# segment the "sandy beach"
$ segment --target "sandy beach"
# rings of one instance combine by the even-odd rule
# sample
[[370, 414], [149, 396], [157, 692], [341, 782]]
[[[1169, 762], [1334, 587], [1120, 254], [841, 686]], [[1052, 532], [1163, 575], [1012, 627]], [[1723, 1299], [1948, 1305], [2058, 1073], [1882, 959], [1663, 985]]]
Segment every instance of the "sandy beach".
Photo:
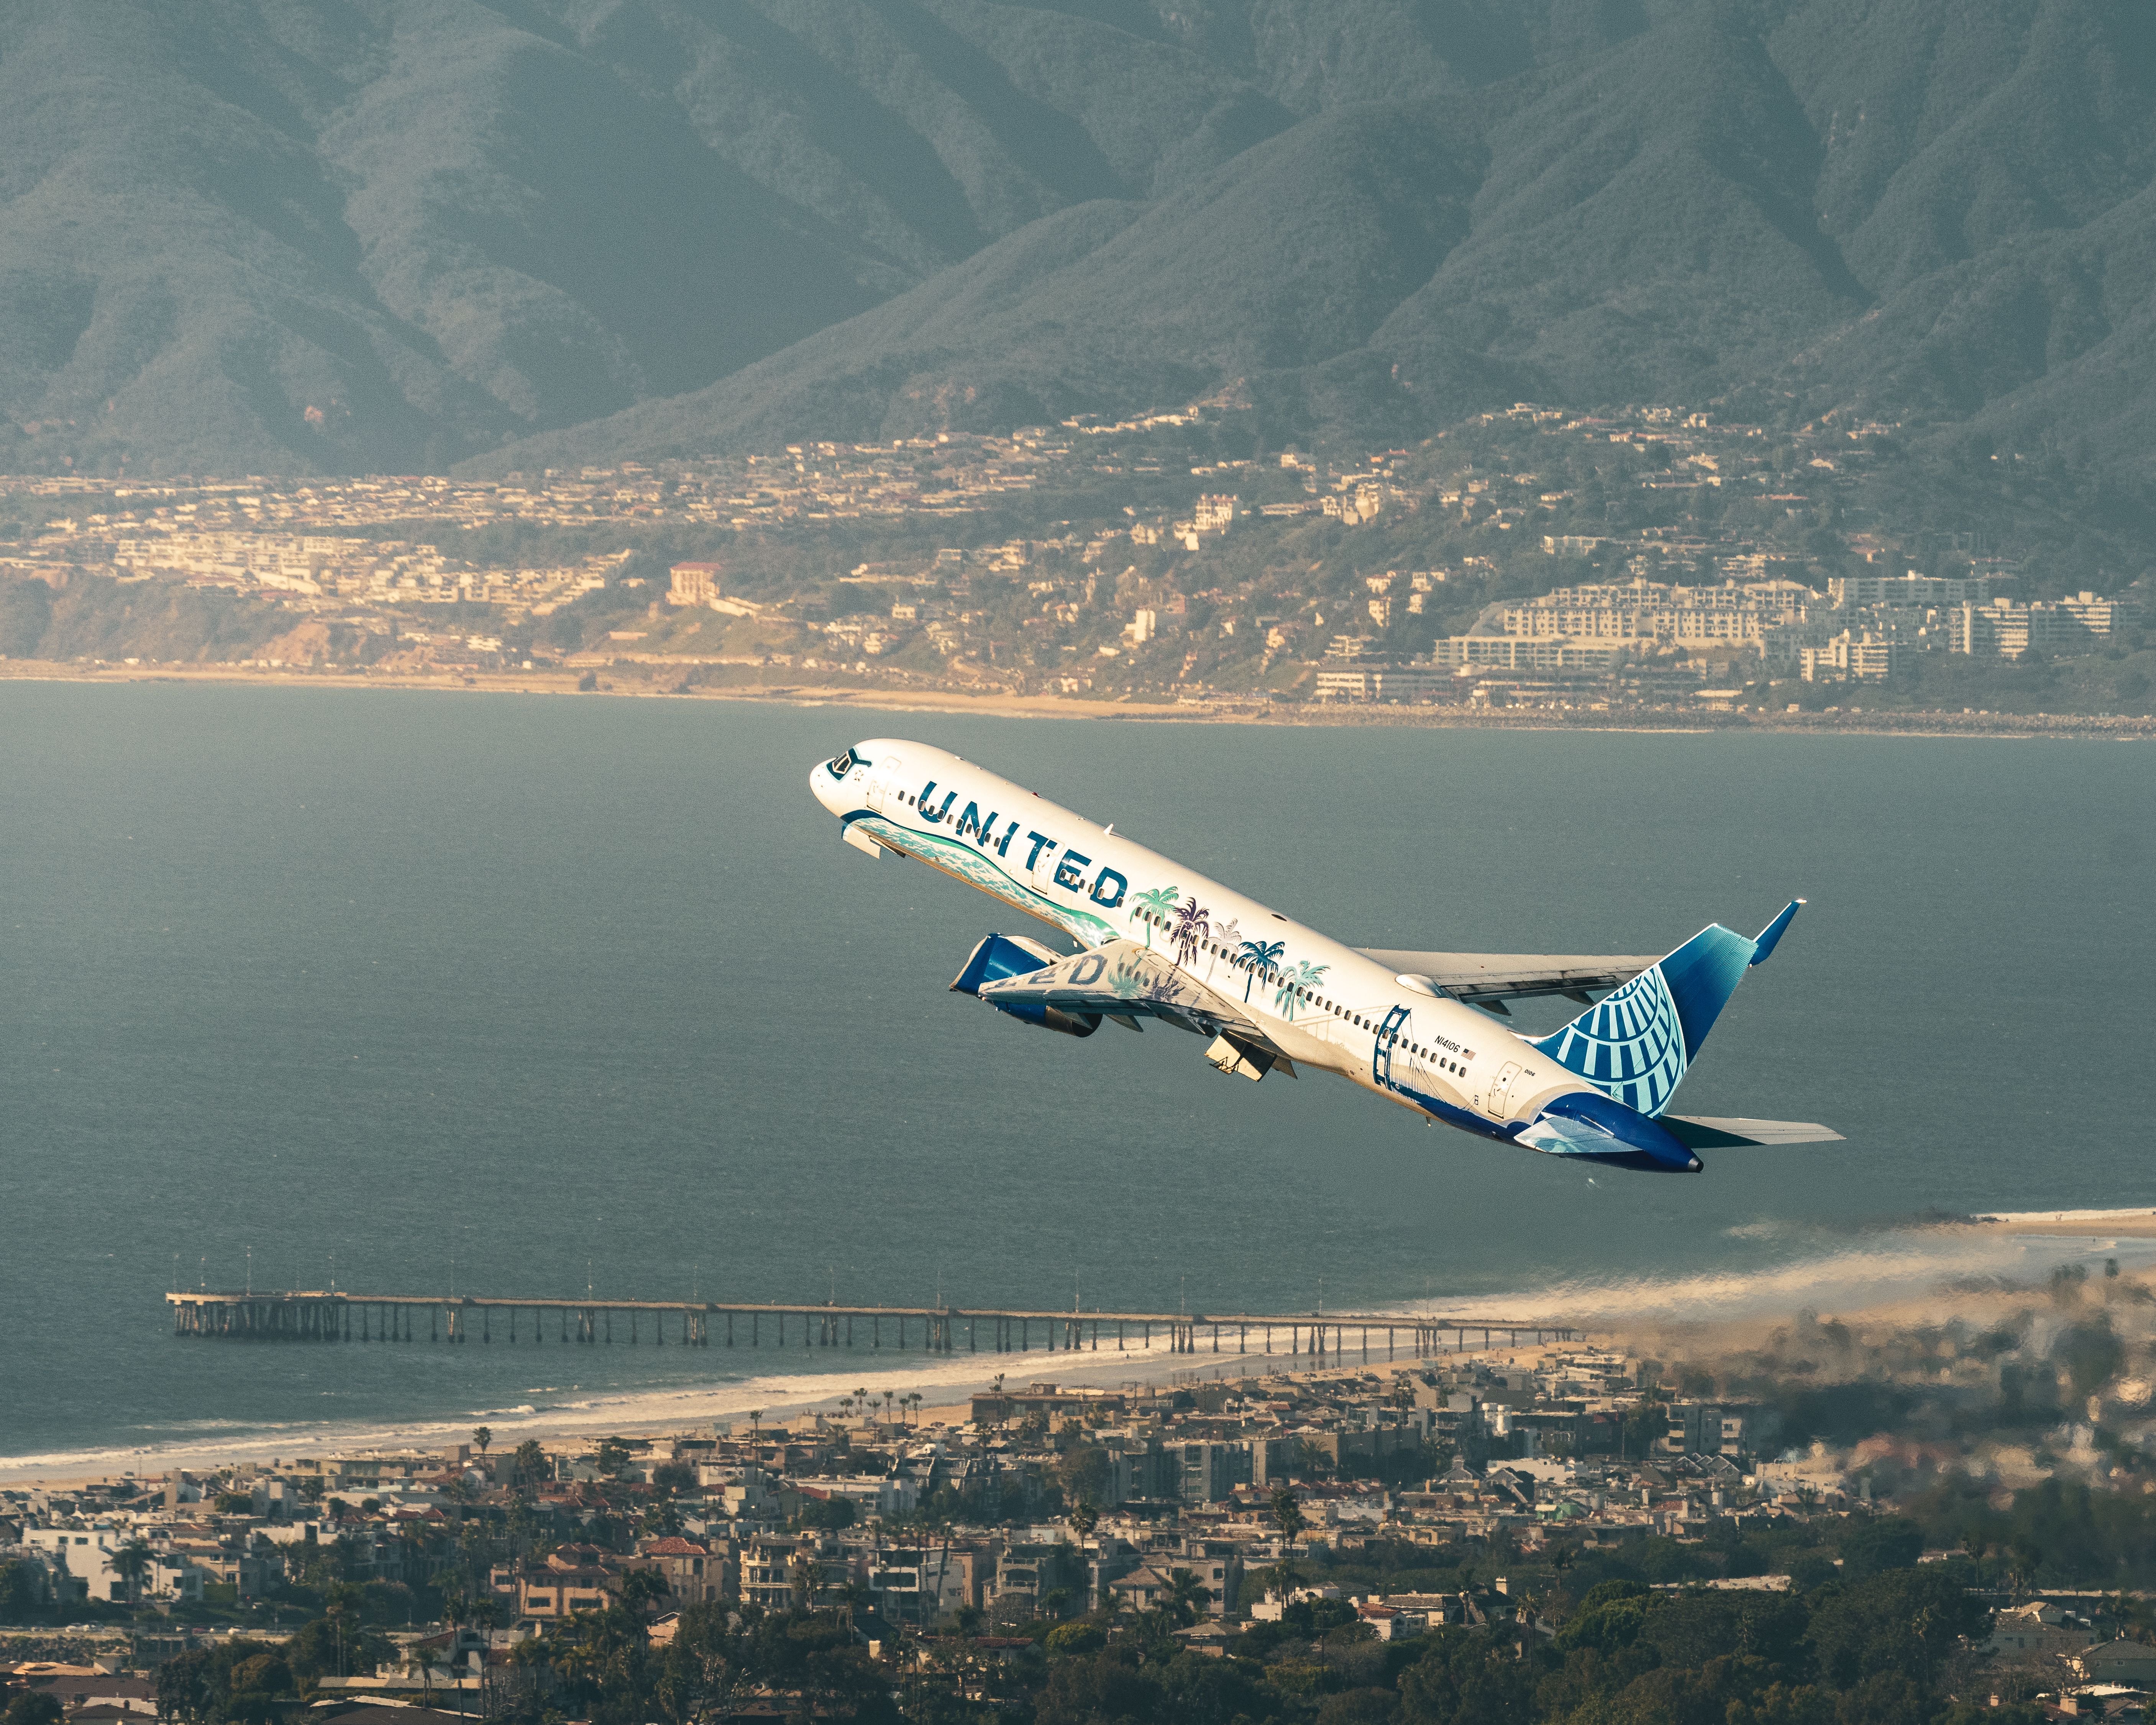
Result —
[[99, 684], [203, 684], [322, 690], [423, 690], [434, 692], [760, 702], [858, 707], [869, 711], [1009, 717], [1424, 729], [1553, 730], [1696, 734], [1725, 729], [1830, 735], [2082, 738], [2120, 741], [2156, 739], [2156, 718], [1893, 711], [1792, 713], [1719, 709], [1628, 711], [1396, 704], [1284, 702], [1229, 695], [1167, 701], [1090, 701], [1065, 696], [793, 682], [735, 686], [684, 686], [680, 680], [695, 664], [629, 660], [599, 670], [608, 686], [589, 691], [577, 688], [584, 668], [446, 673], [317, 671], [223, 666], [95, 666], [0, 659], [0, 680]]
[[[1469, 1348], [1470, 1356], [1521, 1361], [1554, 1348], [1591, 1346], [1663, 1359], [1707, 1360], [1753, 1350], [1791, 1322], [1835, 1319], [1857, 1332], [1988, 1322], [2040, 1298], [2056, 1262], [2100, 1260], [2116, 1245], [2128, 1272], [2156, 1273], [2156, 1209], [2127, 1209], [2019, 1213], [1922, 1224], [1897, 1233], [1914, 1250], [1857, 1250], [1839, 1259], [1763, 1276], [1745, 1299], [1683, 1281], [1651, 1287], [1559, 1290], [1515, 1302], [1519, 1317], [1557, 1318], [1558, 1301], [1569, 1301], [1586, 1328], [1583, 1342]], [[1130, 1389], [1247, 1376], [1384, 1373], [1414, 1363], [1404, 1336], [1389, 1353], [1383, 1334], [1373, 1332], [1367, 1359], [1352, 1326], [1344, 1358], [1317, 1369], [1309, 1354], [1150, 1352], [906, 1356], [848, 1360], [841, 1373], [774, 1376], [592, 1404], [575, 1417], [489, 1411], [497, 1445], [536, 1438], [552, 1446], [599, 1437], [707, 1434], [742, 1423], [753, 1408], [766, 1429], [821, 1415], [840, 1418], [839, 1402], [861, 1384], [922, 1394], [921, 1427], [963, 1423], [969, 1398], [1001, 1375], [1010, 1383]], [[403, 1427], [221, 1441], [70, 1458], [0, 1461], [0, 1485], [62, 1486], [124, 1476], [158, 1476], [172, 1467], [203, 1474], [226, 1465], [341, 1450], [439, 1449], [470, 1440], [465, 1423], [432, 1419]], [[2062, 1249], [1998, 1257], [1989, 1245], [2056, 1240]]]

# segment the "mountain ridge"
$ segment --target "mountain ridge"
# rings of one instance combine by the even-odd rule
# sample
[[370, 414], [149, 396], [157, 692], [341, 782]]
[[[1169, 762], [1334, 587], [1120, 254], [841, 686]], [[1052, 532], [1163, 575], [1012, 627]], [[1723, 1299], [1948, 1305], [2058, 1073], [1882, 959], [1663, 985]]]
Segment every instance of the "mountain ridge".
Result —
[[1511, 400], [1719, 402], [1885, 418], [1967, 447], [2059, 447], [2136, 484], [2156, 480], [2156, 18], [2123, 0], [1081, 0], [1033, 7], [984, 0], [228, 1], [16, 14], [0, 31], [0, 466], [17, 470], [506, 470], [732, 449], [806, 434], [861, 439], [1152, 408], [1241, 382], [1276, 438], [1404, 436]]

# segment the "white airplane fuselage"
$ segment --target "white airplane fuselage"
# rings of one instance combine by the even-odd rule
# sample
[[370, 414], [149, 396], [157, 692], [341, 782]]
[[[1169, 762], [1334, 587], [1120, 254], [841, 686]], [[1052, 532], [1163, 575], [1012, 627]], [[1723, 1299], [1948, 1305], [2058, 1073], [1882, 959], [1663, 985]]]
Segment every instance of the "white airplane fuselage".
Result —
[[1142, 943], [1207, 988], [1237, 1004], [1295, 1065], [1326, 1070], [1446, 1124], [1509, 1143], [1559, 1095], [1604, 1094], [1496, 1022], [1487, 1013], [1404, 978], [1372, 957], [1029, 790], [939, 748], [902, 740], [875, 739], [856, 745], [843, 776], [823, 762], [811, 771], [812, 792], [855, 838], [914, 858], [962, 880], [1088, 947], [1122, 940]]

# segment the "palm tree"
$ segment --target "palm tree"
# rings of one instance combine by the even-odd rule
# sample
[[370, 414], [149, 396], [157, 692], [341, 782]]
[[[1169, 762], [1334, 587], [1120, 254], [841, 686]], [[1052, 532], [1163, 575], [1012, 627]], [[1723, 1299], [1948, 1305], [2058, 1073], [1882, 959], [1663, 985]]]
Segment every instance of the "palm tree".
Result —
[[1330, 966], [1314, 965], [1306, 960], [1299, 961], [1291, 972], [1283, 968], [1279, 973], [1279, 983], [1275, 999], [1276, 1009], [1282, 1009], [1291, 1022], [1294, 1019], [1298, 988], [1312, 988], [1322, 978]]
[[1065, 1519], [1081, 1543], [1090, 1536], [1099, 1522], [1099, 1512], [1090, 1500], [1082, 1499], [1068, 1512]]
[[1292, 1489], [1284, 1485], [1273, 1491], [1270, 1507], [1283, 1538], [1284, 1555], [1276, 1574], [1283, 1600], [1295, 1582], [1294, 1546], [1307, 1522]]
[[1260, 973], [1270, 970], [1284, 952], [1284, 942], [1253, 939], [1241, 942], [1238, 953], [1246, 966], [1246, 1004], [1250, 999], [1252, 983]]
[[544, 1447], [535, 1439], [527, 1439], [517, 1445], [512, 1457], [519, 1483], [529, 1490], [536, 1488], [540, 1481], [551, 1471]]
[[110, 1565], [126, 1584], [128, 1603], [131, 1605], [138, 1602], [141, 1579], [151, 1568], [152, 1559], [149, 1547], [139, 1538], [121, 1547], [114, 1554]]
[[911, 1404], [916, 1425], [918, 1425], [919, 1410], [924, 1399], [921, 1392], [916, 1391], [903, 1399]]
[[820, 1577], [819, 1568], [814, 1558], [803, 1551], [796, 1553], [789, 1565], [789, 1579], [797, 1609], [808, 1609], [816, 1590]]
[[484, 1462], [493, 1436], [490, 1428], [481, 1425], [474, 1429], [472, 1435], [475, 1442], [480, 1448]]
[[870, 1589], [859, 1579], [850, 1579], [836, 1588], [825, 1589], [833, 1603], [834, 1621], [843, 1624], [850, 1621], [873, 1603], [874, 1596]]
[[656, 1568], [642, 1568], [629, 1571], [622, 1579], [619, 1594], [622, 1604], [633, 1613], [641, 1613], [645, 1605], [654, 1605], [670, 1594], [670, 1589], [664, 1575]]
[[1173, 937], [1179, 962], [1186, 965], [1193, 963], [1200, 944], [1210, 937], [1209, 917], [1205, 909], [1194, 899], [1182, 904], [1176, 911], [1173, 929]]
[[[425, 1704], [430, 1710], [432, 1706], [432, 1685], [434, 1668], [433, 1651], [415, 1645], [408, 1656], [407, 1670], [421, 1676]], [[524, 1645], [536, 1644], [520, 1644], [519, 1652]]]
[[1199, 1583], [1195, 1576], [1185, 1569], [1173, 1569], [1162, 1606], [1174, 1627], [1183, 1628], [1194, 1625], [1204, 1615], [1204, 1608], [1213, 1598], [1211, 1592]]
[[[1164, 919], [1180, 896], [1178, 889], [1168, 887], [1150, 889], [1134, 895], [1134, 901], [1138, 906], [1152, 913], [1152, 917]], [[1145, 943], [1149, 949], [1152, 918], [1140, 918], [1146, 929]]]

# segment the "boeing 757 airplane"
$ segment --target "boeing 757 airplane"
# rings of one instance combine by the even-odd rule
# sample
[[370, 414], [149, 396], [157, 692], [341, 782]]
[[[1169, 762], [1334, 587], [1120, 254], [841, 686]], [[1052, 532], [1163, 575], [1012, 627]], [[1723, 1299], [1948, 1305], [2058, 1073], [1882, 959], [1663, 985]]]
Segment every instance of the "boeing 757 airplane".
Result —
[[[1077, 944], [1070, 953], [1022, 935], [987, 934], [950, 986], [1027, 1024], [1083, 1038], [1109, 1019], [1135, 1031], [1147, 1017], [1207, 1037], [1206, 1059], [1220, 1071], [1254, 1080], [1308, 1066], [1335, 1073], [1440, 1123], [1547, 1153], [1647, 1172], [1699, 1172], [1702, 1147], [1831, 1141], [1840, 1136], [1815, 1124], [1676, 1116], [1665, 1111], [1745, 970], [1767, 960], [1804, 901], [1791, 901], [1755, 939], [1712, 925], [1666, 957], [1483, 954], [1351, 948], [943, 750], [901, 740], [865, 741], [811, 769], [813, 794], [841, 821], [844, 840], [872, 857], [908, 855], [974, 886]], [[1554, 995], [1588, 1008], [1552, 1034], [1529, 1037], [1501, 1024], [1509, 999]]]

